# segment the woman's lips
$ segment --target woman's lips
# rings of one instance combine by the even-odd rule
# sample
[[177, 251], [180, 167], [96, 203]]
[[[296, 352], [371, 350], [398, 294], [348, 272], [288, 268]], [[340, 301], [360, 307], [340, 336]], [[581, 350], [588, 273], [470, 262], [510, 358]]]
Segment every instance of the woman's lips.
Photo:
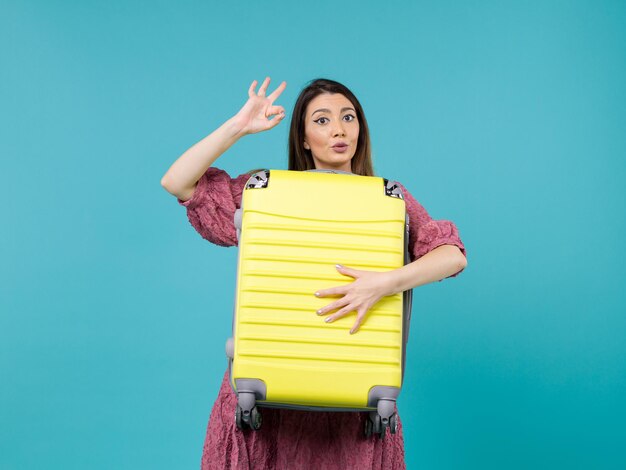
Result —
[[334, 151], [341, 153], [343, 153], [347, 150], [348, 146], [346, 145], [339, 145], [331, 147]]

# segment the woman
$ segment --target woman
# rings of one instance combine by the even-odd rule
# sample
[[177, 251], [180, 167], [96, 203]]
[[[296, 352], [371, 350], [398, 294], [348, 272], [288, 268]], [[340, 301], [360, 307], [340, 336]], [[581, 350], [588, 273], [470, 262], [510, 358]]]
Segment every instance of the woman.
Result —
[[[263, 427], [259, 431], [237, 430], [234, 420], [236, 397], [230, 386], [226, 372], [209, 421], [202, 459], [202, 469], [336, 469], [405, 469], [402, 424], [395, 435], [390, 434], [384, 439], [364, 436], [364, 424], [368, 413], [348, 412], [312, 412], [263, 408]], [[186, 207], [190, 222], [205, 239], [220, 246], [238, 245], [232, 214], [240, 206], [243, 188], [251, 172], [232, 178], [224, 171], [212, 166], [216, 159], [241, 137], [273, 128], [285, 118], [284, 108], [273, 103], [287, 86], [285, 81], [267, 97], [266, 92], [271, 80], [268, 76], [256, 93], [256, 79], [249, 88], [249, 99], [237, 114], [212, 133], [186, 151], [171, 167], [160, 182], [164, 188], [177, 197], [180, 204]], [[335, 297], [317, 313], [330, 322], [347, 315], [356, 315], [350, 334], [356, 333], [368, 312], [382, 297], [459, 274], [466, 266], [465, 249], [453, 222], [432, 220], [424, 208], [400, 185], [404, 193], [410, 225], [409, 243], [412, 263], [395, 270], [386, 272], [365, 271], [337, 265], [338, 272], [355, 279], [347, 285], [323, 289], [315, 293], [318, 297]], [[344, 86], [332, 80], [316, 79], [301, 91], [294, 108], [289, 135], [289, 170], [330, 169], [346, 171], [365, 176], [373, 176], [369, 132], [363, 111], [356, 97]]]

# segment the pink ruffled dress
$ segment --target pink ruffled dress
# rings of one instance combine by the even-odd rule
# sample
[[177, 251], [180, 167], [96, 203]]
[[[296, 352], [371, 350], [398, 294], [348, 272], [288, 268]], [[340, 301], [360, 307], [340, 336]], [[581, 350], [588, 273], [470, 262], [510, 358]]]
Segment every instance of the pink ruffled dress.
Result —
[[[226, 371], [208, 423], [201, 464], [202, 469], [272, 470], [327, 469], [367, 469], [394, 470], [405, 469], [403, 432], [400, 421], [396, 435], [389, 434], [383, 439], [364, 436], [365, 419], [369, 416], [364, 412], [313, 412], [263, 408], [263, 425], [259, 431], [238, 430], [234, 418], [237, 399], [230, 385]], [[225, 171], [211, 166], [200, 179], [191, 199], [177, 202], [186, 207], [189, 221], [204, 239], [219, 246], [237, 246], [237, 238], [233, 218], [235, 210], [240, 207], [243, 188], [250, 175], [245, 173], [233, 179]], [[459, 237], [457, 227], [450, 221], [433, 219], [401, 184], [410, 221], [409, 245], [412, 262], [440, 245], [448, 244], [458, 246], [465, 256], [465, 248]]]

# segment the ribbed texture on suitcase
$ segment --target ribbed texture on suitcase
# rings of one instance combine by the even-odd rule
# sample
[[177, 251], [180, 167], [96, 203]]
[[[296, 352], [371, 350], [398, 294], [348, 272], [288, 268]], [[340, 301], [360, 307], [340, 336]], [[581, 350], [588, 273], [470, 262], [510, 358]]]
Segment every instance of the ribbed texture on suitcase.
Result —
[[[358, 333], [350, 336], [349, 331], [356, 318], [356, 312], [328, 325], [314, 312], [340, 297], [317, 298], [313, 295], [317, 290], [353, 282], [353, 278], [340, 275], [334, 266], [338, 263], [358, 269], [384, 271], [402, 267], [404, 259], [405, 202], [384, 195], [383, 179], [344, 175], [273, 171], [267, 188], [244, 190], [242, 234], [240, 245], [235, 330], [235, 356], [232, 378], [256, 378], [264, 381], [267, 388], [267, 401], [291, 405], [366, 408], [369, 389], [377, 385], [400, 387], [402, 368], [402, 293], [386, 297], [375, 305]], [[355, 211], [355, 201], [360, 201], [359, 209]]]

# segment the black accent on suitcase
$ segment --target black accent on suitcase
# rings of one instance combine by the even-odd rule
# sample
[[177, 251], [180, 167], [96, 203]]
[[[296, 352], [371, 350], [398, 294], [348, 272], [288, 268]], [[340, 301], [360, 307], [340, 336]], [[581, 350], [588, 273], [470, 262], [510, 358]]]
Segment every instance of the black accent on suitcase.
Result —
[[270, 171], [269, 169], [264, 169], [266, 170], [259, 171], [253, 174], [248, 180], [246, 184], [245, 189], [249, 189], [264, 188], [268, 186]]
[[388, 196], [397, 198], [404, 199], [402, 192], [397, 182], [393, 181], [389, 181], [387, 178], [383, 178], [385, 190], [385, 194]]

